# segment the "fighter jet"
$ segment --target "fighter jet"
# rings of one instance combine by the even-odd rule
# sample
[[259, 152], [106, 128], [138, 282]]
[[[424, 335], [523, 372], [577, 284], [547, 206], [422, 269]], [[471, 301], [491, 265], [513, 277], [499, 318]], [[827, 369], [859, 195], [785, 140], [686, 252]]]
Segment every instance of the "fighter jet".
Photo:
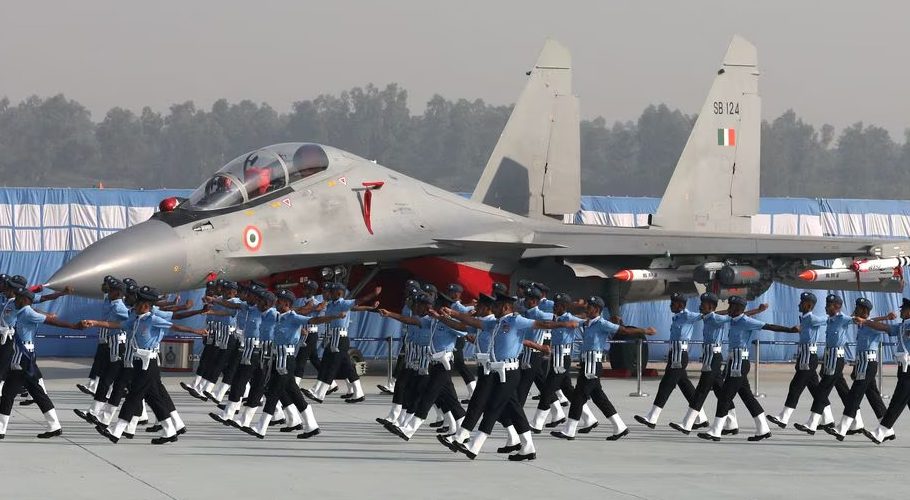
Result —
[[[325, 266], [364, 270], [360, 285], [390, 270], [403, 270], [419, 279], [437, 283], [460, 281], [470, 295], [489, 291], [493, 282], [515, 282], [527, 278], [582, 295], [605, 294], [615, 312], [623, 302], [659, 299], [675, 292], [694, 294], [707, 287], [723, 295], [759, 296], [775, 281], [806, 287], [899, 290], [899, 282], [887, 271], [858, 272], [850, 267], [855, 262], [876, 262], [905, 256], [905, 244], [857, 239], [750, 234], [750, 217], [757, 213], [759, 192], [760, 106], [756, 48], [738, 35], [730, 44], [659, 207], [646, 228], [620, 228], [566, 224], [563, 215], [575, 213], [580, 207], [579, 102], [573, 93], [570, 51], [554, 40], [545, 44], [471, 198], [437, 188], [348, 152], [325, 145], [309, 143], [280, 143], [241, 155], [220, 169], [186, 200], [165, 199], [152, 219], [97, 241], [65, 265], [47, 283], [50, 288], [72, 287], [79, 294], [92, 295], [104, 275], [128, 276], [166, 291], [198, 288], [214, 277], [242, 280]], [[821, 259], [845, 264], [836, 280], [808, 281], [799, 277]]]

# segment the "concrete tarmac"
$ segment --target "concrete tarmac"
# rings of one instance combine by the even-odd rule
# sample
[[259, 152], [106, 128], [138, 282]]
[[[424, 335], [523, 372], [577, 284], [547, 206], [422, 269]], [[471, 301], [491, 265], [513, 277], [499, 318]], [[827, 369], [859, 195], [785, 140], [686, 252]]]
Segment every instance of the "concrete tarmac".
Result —
[[[792, 429], [792, 422], [804, 422], [812, 400], [806, 391], [787, 430], [772, 426], [773, 438], [754, 444], [745, 440], [754, 430], [754, 422], [737, 399], [741, 434], [714, 443], [678, 433], [666, 425], [684, 415], [686, 403], [677, 390], [666, 406], [657, 429], [648, 429], [635, 422], [632, 415], [648, 411], [659, 380], [645, 380], [646, 399], [628, 396], [636, 387], [634, 380], [604, 379], [603, 386], [632, 432], [616, 443], [603, 440], [611, 433], [609, 423], [595, 410], [602, 424], [593, 432], [568, 443], [545, 434], [535, 435], [538, 460], [513, 464], [494, 450], [504, 442], [504, 432], [498, 428], [475, 462], [445, 449], [435, 439], [435, 430], [425, 427], [408, 443], [387, 432], [373, 420], [387, 412], [391, 399], [375, 389], [386, 377], [368, 376], [363, 380], [367, 401], [348, 405], [334, 395], [314, 409], [323, 434], [304, 442], [273, 427], [263, 441], [216, 423], [206, 416], [215, 406], [191, 398], [177, 384], [191, 374], [167, 374], [165, 382], [189, 430], [176, 444], [150, 446], [151, 435], [140, 431], [134, 440], [111, 444], [73, 414], [72, 408], [87, 409], [91, 398], [78, 391], [74, 384], [84, 382], [90, 360], [46, 359], [39, 361], [64, 427], [64, 436], [46, 441], [33, 437], [44, 429], [44, 420], [35, 406], [15, 406], [6, 438], [0, 442], [0, 490], [7, 499], [84, 499], [115, 498], [144, 499], [236, 499], [300, 497], [346, 499], [393, 498], [397, 500], [451, 498], [489, 499], [618, 498], [675, 499], [752, 498], [893, 498], [906, 492], [902, 474], [910, 468], [910, 417], [905, 416], [895, 425], [898, 438], [878, 447], [859, 434], [840, 443], [822, 431], [811, 437]], [[781, 410], [793, 365], [762, 366], [761, 392], [768, 394], [761, 401], [769, 415]], [[890, 394], [895, 384], [895, 366], [887, 366], [883, 393]], [[863, 414], [868, 428], [876, 425], [872, 411], [864, 403]], [[834, 410], [837, 418], [842, 408], [835, 394]], [[713, 411], [716, 401], [710, 396], [705, 410]], [[464, 394], [464, 385], [458, 379], [455, 386]], [[525, 410], [533, 415], [532, 400]], [[690, 377], [697, 377], [693, 364]]]

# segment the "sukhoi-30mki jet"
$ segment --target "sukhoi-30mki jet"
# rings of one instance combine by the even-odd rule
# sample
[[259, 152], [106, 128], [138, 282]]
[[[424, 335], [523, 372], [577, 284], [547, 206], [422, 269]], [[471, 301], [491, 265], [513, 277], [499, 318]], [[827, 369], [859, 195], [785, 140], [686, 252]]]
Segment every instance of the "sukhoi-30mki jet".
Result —
[[[368, 279], [387, 269], [404, 269], [419, 279], [440, 283], [459, 280], [470, 294], [489, 291], [493, 281], [538, 280], [570, 293], [606, 295], [614, 312], [621, 302], [658, 299], [673, 292], [696, 293], [700, 285], [722, 294], [760, 295], [775, 281], [811, 288], [899, 291], [901, 284], [892, 273], [907, 251], [904, 243], [858, 239], [749, 234], [759, 200], [760, 101], [756, 49], [739, 35], [731, 43], [656, 213], [644, 229], [564, 224], [563, 217], [580, 209], [579, 108], [571, 86], [571, 59], [568, 50], [554, 40], [546, 42], [473, 194], [467, 199], [336, 148], [308, 143], [277, 144], [240, 156], [218, 171], [186, 200], [167, 199], [152, 219], [97, 241], [60, 269], [48, 282], [50, 288], [72, 287], [79, 294], [93, 295], [104, 275], [127, 276], [168, 291], [197, 288], [215, 276], [239, 281], [321, 266], [366, 267]], [[831, 260], [837, 269], [819, 269], [812, 261]], [[807, 280], [816, 268], [815, 281]]]

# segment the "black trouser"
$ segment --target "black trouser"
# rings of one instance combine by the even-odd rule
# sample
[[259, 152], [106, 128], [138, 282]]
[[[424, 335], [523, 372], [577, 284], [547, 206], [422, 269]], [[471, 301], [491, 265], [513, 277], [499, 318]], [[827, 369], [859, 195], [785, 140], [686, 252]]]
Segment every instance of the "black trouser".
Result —
[[[527, 400], [530, 390], [532, 384], [541, 379], [546, 372], [546, 362], [539, 352], [532, 352], [530, 359], [530, 368], [524, 368], [520, 369], [520, 380], [517, 389], [517, 395], [519, 404], [523, 407]], [[542, 394], [544, 385], [542, 381], [538, 386], [538, 389]]]
[[413, 413], [416, 411], [420, 398], [421, 393], [425, 390], [429, 381], [429, 374], [424, 375], [417, 371], [416, 370], [414, 376], [410, 378], [409, 382], [404, 395], [403, 408], [409, 413]]
[[431, 408], [437, 404], [443, 412], [451, 412], [456, 420], [464, 417], [465, 412], [460, 404], [451, 379], [451, 373], [440, 363], [430, 363], [428, 378], [425, 388], [420, 392], [418, 401], [413, 413], [418, 418], [425, 420]]
[[296, 360], [295, 356], [291, 355], [285, 356], [286, 372], [282, 374], [278, 372], [278, 360], [276, 359], [273, 363], [269, 380], [267, 384], [265, 393], [266, 401], [263, 411], [271, 415], [275, 414], [277, 404], [280, 400], [284, 408], [293, 404], [301, 413], [306, 409], [308, 405], [300, 389], [294, 381], [293, 376]]
[[14, 340], [10, 337], [4, 344], [0, 345], [0, 381], [5, 380], [10, 368], [11, 361], [14, 353]]
[[111, 405], [115, 407], [119, 406], [132, 382], [135, 375], [133, 366], [126, 361], [124, 361], [121, 369], [114, 382], [108, 402]]
[[327, 348], [324, 351], [317, 379], [323, 383], [330, 384], [339, 377], [346, 378], [350, 383], [360, 379], [354, 368], [348, 352], [349, 348], [349, 343], [344, 336], [339, 343], [339, 352], [334, 352]]
[[147, 402], [160, 422], [169, 417], [170, 413], [167, 407], [167, 403], [161, 391], [162, 387], [160, 376], [160, 372], [157, 359], [150, 360], [148, 369], [142, 370], [142, 361], [135, 359], [132, 364], [133, 377], [126, 397], [119, 414], [119, 418], [128, 422], [135, 416], [141, 415], [143, 400]]
[[397, 382], [401, 375], [403, 371], [407, 369], [406, 364], [407, 364], [406, 355], [402, 353], [398, 355], [392, 373], [392, 378]]
[[250, 389], [245, 406], [252, 408], [257, 408], [260, 404], [265, 392], [266, 385], [270, 378], [272, 367], [272, 359], [263, 357], [261, 364], [253, 365], [252, 375], [250, 381]]
[[[93, 361], [88, 378], [93, 379], [97, 377], [101, 377], [110, 363], [110, 353], [109, 346], [107, 343], [101, 344], [100, 342], [97, 346]], [[114, 334], [114, 340], [116, 343], [116, 334]]]
[[243, 348], [238, 340], [233, 347], [229, 347], [228, 351], [229, 351], [227, 363], [222, 373], [222, 382], [229, 385], [232, 385], [236, 372], [239, 367], [243, 351]]
[[664, 374], [659, 384], [658, 390], [653, 405], [658, 407], [663, 408], [675, 387], [679, 387], [685, 398], [690, 404], [695, 396], [695, 388], [688, 376], [686, 369], [689, 359], [687, 350], [680, 353], [680, 368], [672, 368], [672, 361], [668, 360]]
[[483, 368], [478, 365], [477, 372], [477, 384], [471, 396], [461, 427], [467, 430], [474, 430], [484, 411], [493, 389], [495, 380], [492, 378], [499, 375], [487, 375], [483, 373]]
[[407, 392], [413, 379], [417, 376], [416, 370], [409, 368], [403, 368], [397, 375], [392, 400], [395, 405], [404, 405], [407, 398]]
[[562, 366], [566, 370], [562, 373], [557, 373], [551, 366], [545, 380], [544, 385], [540, 395], [538, 406], [538, 410], [547, 410], [553, 403], [557, 401], [556, 391], [564, 386], [565, 380], [569, 378], [568, 371], [571, 365], [571, 355], [566, 353], [563, 357]]
[[209, 339], [214, 340], [214, 335], [210, 329], [207, 337], [205, 337], [205, 343], [202, 351], [200, 354], [199, 360], [195, 374], [204, 378], [208, 375], [213, 358], [218, 353], [218, 347], [214, 345], [214, 342], [208, 343]]
[[318, 332], [311, 332], [307, 335], [305, 344], [300, 345], [296, 356], [295, 377], [303, 377], [305, 373], [306, 363], [308, 361], [312, 364], [317, 373], [319, 372], [321, 363], [318, 354]]
[[115, 362], [109, 362], [105, 370], [101, 375], [94, 394], [94, 400], [100, 402], [108, 402], [108, 393], [118, 378], [123, 366], [123, 360], [119, 360]]
[[738, 394], [753, 418], [764, 412], [762, 407], [753, 394], [747, 377], [750, 370], [750, 361], [746, 359], [741, 361], [741, 372], [740, 376], [731, 376], [729, 372], [730, 367], [728, 362], [726, 377], [719, 394], [717, 407], [715, 417], [725, 417], [733, 408], [733, 399]]
[[[868, 399], [874, 410], [878, 403], [884, 409], [884, 404], [878, 391], [875, 379], [878, 368], [878, 361], [868, 361], [867, 368], [863, 379], [854, 379], [847, 397], [843, 414], [854, 419], [864, 396]], [[856, 366], [854, 366], [854, 378], [856, 375]], [[875, 415], [878, 416], [878, 411]]]
[[465, 384], [468, 384], [475, 381], [474, 375], [465, 363], [464, 350], [466, 343], [465, 337], [459, 337], [456, 341], [454, 353], [453, 368], [461, 377]]
[[813, 400], [818, 390], [819, 380], [817, 373], [818, 364], [818, 358], [816, 354], [810, 354], [809, 361], [807, 369], [801, 369], [798, 360], [795, 365], [795, 373], [789, 385], [789, 391], [784, 406], [788, 408], [795, 409], [798, 403], [800, 397], [804, 389], [808, 388], [809, 392], [813, 396]]
[[895, 388], [889, 405], [884, 416], [881, 420], [881, 426], [891, 430], [906, 406], [910, 403], [910, 371], [906, 371], [898, 364], [897, 379], [897, 384]]
[[24, 387], [40, 409], [43, 414], [55, 408], [45, 390], [38, 384], [41, 376], [36, 373], [29, 373], [31, 366], [34, 361], [23, 357], [20, 362], [21, 370], [10, 369], [6, 376], [5, 382], [0, 399], [0, 414], [8, 416], [11, 414], [13, 404], [21, 389]]
[[571, 403], [568, 418], [575, 420], [580, 420], [582, 413], [584, 404], [590, 399], [608, 419], [617, 413], [615, 408], [605, 393], [601, 385], [599, 374], [602, 372], [602, 362], [596, 362], [596, 372], [598, 376], [590, 379], [585, 376], [585, 367], [583, 363], [579, 371], [575, 387], [570, 398]]
[[[229, 401], [234, 402], [240, 402], [246, 390], [247, 384], [251, 382], [254, 374], [261, 361], [261, 351], [258, 349], [254, 349], [250, 357], [250, 364], [240, 364], [234, 376], [229, 395]], [[252, 386], [250, 392], [252, 395]]]
[[529, 432], [530, 428], [524, 411], [517, 398], [517, 388], [521, 377], [517, 370], [510, 370], [506, 372], [506, 380], [502, 381], [498, 373], [493, 373], [488, 376], [493, 382], [491, 390], [479, 429], [479, 431], [489, 435], [493, 430], [495, 423], [501, 419], [510, 421], [518, 434]]
[[[713, 390], [716, 397], [719, 401], [723, 383], [722, 368], [723, 360], [719, 353], [714, 353], [711, 363], [710, 371], [702, 371], [694, 393], [692, 397], [689, 401], [689, 408], [697, 411], [701, 411], [708, 394]], [[731, 399], [730, 404], [731, 411], [735, 406]]]
[[832, 388], [836, 388], [845, 408], [847, 404], [847, 396], [849, 392], [849, 388], [843, 376], [843, 372], [845, 361], [842, 357], [836, 360], [834, 373], [830, 375], [824, 373], [824, 365], [821, 369], [822, 374], [814, 395], [811, 409], [811, 413], [822, 414], [825, 408], [830, 405], [829, 396]]

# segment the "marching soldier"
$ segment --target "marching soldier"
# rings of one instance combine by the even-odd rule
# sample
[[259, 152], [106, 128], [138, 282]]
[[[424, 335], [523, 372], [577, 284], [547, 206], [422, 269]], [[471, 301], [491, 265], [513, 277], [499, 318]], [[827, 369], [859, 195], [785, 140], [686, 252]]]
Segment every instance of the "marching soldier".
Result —
[[728, 301], [731, 320], [729, 330], [729, 359], [726, 370], [726, 376], [719, 395], [715, 419], [708, 432], [699, 433], [698, 437], [706, 440], [719, 441], [729, 413], [733, 406], [733, 398], [738, 394], [754, 418], [756, 429], [755, 435], [749, 437], [747, 441], [758, 441], [772, 437], [764, 411], [752, 392], [747, 377], [750, 369], [749, 354], [749, 347], [755, 332], [762, 330], [781, 332], [791, 332], [793, 328], [766, 323], [745, 315], [746, 299], [740, 296], [732, 296]]
[[[468, 390], [468, 400], [469, 400], [476, 386], [476, 379], [474, 375], [466, 365], [465, 360], [464, 351], [466, 344], [465, 336], [460, 336], [456, 341], [454, 356], [453, 367], [465, 383]], [[461, 313], [472, 313], [475, 307], [462, 304], [461, 300], [464, 290], [460, 284], [452, 283], [447, 286], [448, 296], [454, 301], [450, 308]], [[468, 401], [462, 401], [465, 405]]]
[[[99, 331], [97, 341], [98, 343], [88, 378], [88, 384], [77, 384], [76, 387], [82, 392], [88, 395], [94, 395], [101, 377], [107, 369], [110, 362], [110, 349], [108, 343], [108, 331]], [[101, 290], [104, 295], [102, 303], [104, 308], [107, 309], [110, 303], [109, 292], [109, 281], [115, 278], [110, 275], [106, 275], [103, 279]]]
[[[301, 338], [302, 342], [298, 350], [294, 375], [295, 383], [299, 386], [305, 373], [306, 364], [308, 360], [318, 373], [320, 366], [320, 359], [318, 353], [319, 325], [308, 325], [306, 332]], [[316, 308], [325, 301], [321, 295], [315, 295], [320, 285], [315, 280], [308, 280], [304, 285], [304, 295], [295, 302], [294, 309], [299, 313], [305, 315], [317, 314], [321, 312]]]
[[872, 321], [860, 320], [858, 323], [888, 334], [895, 338], [896, 344], [894, 358], [897, 364], [897, 384], [886, 412], [875, 432], [864, 431], [864, 435], [877, 444], [896, 438], [893, 427], [899, 417], [910, 401], [910, 348], [910, 307], [910, 299], [903, 298], [900, 310], [900, 318], [901, 322], [895, 325], [886, 325]]
[[575, 439], [584, 405], [590, 399], [613, 425], [613, 434], [605, 439], [615, 441], [627, 435], [629, 431], [602, 388], [600, 377], [602, 370], [602, 353], [609, 348], [608, 341], [616, 335], [652, 335], [657, 332], [652, 326], [644, 329], [617, 325], [603, 318], [602, 314], [605, 304], [601, 297], [593, 296], [587, 299], [586, 321], [582, 324], [583, 340], [581, 356], [582, 360], [576, 384], [570, 399], [571, 403], [567, 421], [563, 430], [550, 432], [555, 437], [570, 440]]

